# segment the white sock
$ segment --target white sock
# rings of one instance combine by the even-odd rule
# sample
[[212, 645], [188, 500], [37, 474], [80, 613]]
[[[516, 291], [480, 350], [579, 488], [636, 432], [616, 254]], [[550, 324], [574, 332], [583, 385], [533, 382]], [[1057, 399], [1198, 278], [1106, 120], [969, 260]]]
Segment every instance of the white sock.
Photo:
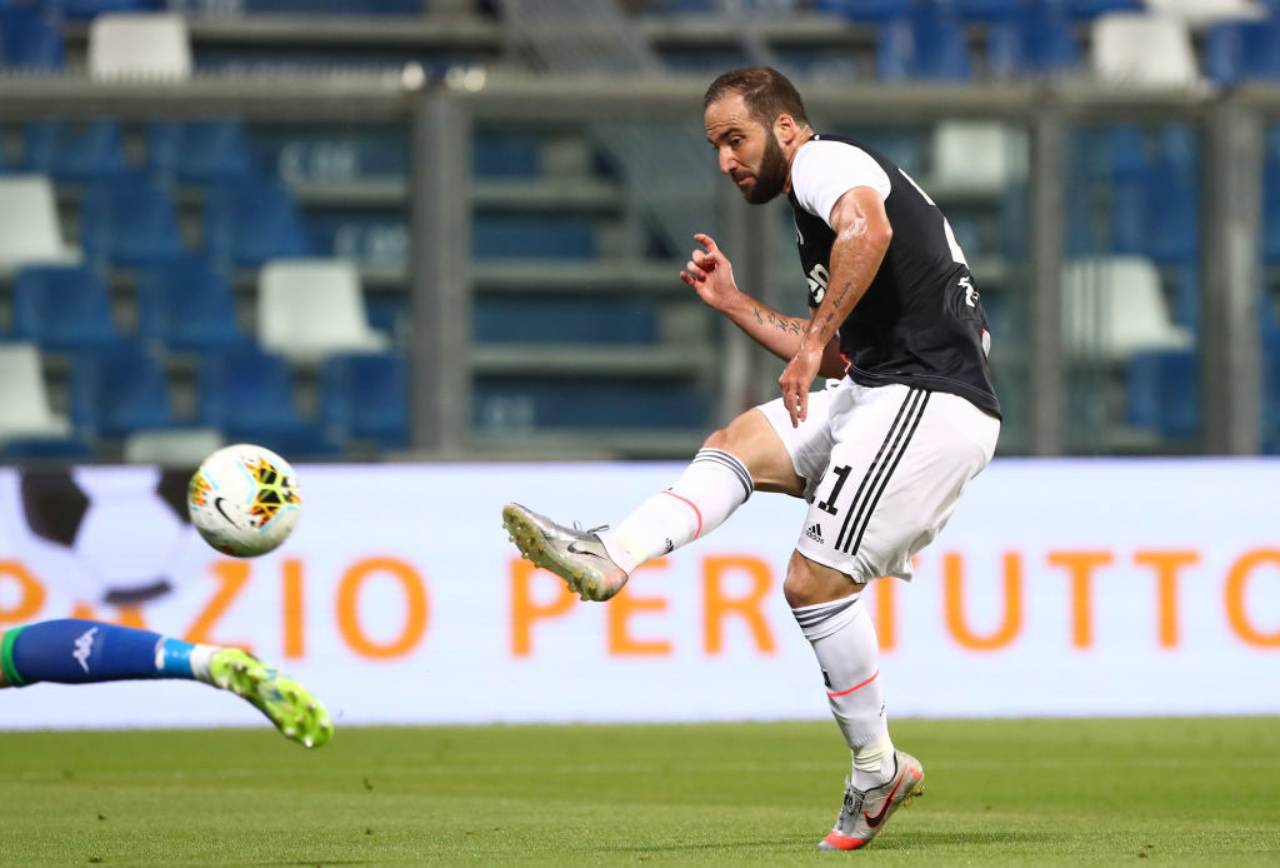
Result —
[[220, 647], [198, 644], [191, 650], [190, 661], [194, 678], [208, 684], [212, 684], [213, 680], [210, 671], [213, 656], [222, 649]]
[[793, 614], [813, 647], [824, 676], [830, 707], [853, 755], [853, 786], [861, 791], [880, 785], [891, 778], [895, 769], [894, 749], [888, 733], [883, 694], [878, 667], [878, 642], [874, 626], [857, 593], [836, 601], [793, 609]]
[[753, 488], [750, 473], [739, 459], [724, 450], [705, 448], [698, 452], [690, 464], [670, 488], [646, 499], [613, 530], [599, 534], [606, 550], [618, 566], [629, 574], [645, 561], [668, 553], [715, 529], [749, 498]]

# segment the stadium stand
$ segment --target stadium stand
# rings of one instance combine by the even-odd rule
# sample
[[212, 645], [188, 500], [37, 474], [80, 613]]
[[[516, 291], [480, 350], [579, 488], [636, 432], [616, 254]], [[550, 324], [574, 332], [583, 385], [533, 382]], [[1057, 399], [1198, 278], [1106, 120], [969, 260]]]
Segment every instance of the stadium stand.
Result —
[[125, 159], [119, 125], [111, 120], [101, 119], [85, 123], [76, 123], [56, 121], [40, 121], [27, 123], [24, 133], [24, 170], [50, 176], [57, 181], [84, 182], [126, 174], [128, 169]]
[[167, 191], [141, 176], [123, 176], [96, 182], [87, 189], [81, 209], [81, 241], [87, 260], [93, 263], [111, 263], [128, 267], [143, 266], [171, 261], [183, 257], [184, 251], [172, 198]]
[[37, 4], [9, 5], [0, 4], [0, 68], [6, 67], [31, 72], [52, 72], [62, 70], [66, 64], [63, 38], [56, 14]]
[[1188, 86], [1200, 80], [1189, 31], [1185, 23], [1177, 18], [1118, 12], [1100, 15], [1092, 25], [1092, 67], [1098, 78], [1131, 87], [1155, 87]]
[[73, 351], [88, 347], [101, 347], [115, 342], [119, 336], [114, 324], [111, 306], [105, 282], [95, 270], [81, 266], [26, 266], [17, 271], [14, 281], [14, 334], [21, 339], [32, 340], [46, 350]]
[[231, 281], [200, 257], [191, 256], [143, 269], [137, 285], [138, 311], [138, 334], [143, 340], [160, 344], [176, 352], [218, 351], [246, 344], [251, 339], [241, 331], [236, 316], [234, 295]]
[[200, 357], [197, 372], [197, 422], [202, 426], [221, 431], [227, 440], [259, 443], [284, 454], [312, 457], [324, 457], [336, 454], [339, 448], [325, 436], [315, 422], [308, 420], [298, 408], [293, 372], [285, 359], [249, 348], [221, 353], [206, 353]]
[[409, 444], [409, 416], [408, 412], [409, 374], [407, 359], [401, 354], [344, 354], [331, 356], [325, 360], [320, 372], [321, 418], [325, 430], [351, 447], [353, 442], [374, 444], [378, 449], [406, 449]]
[[0, 209], [0, 277], [10, 276], [17, 267], [27, 264], [76, 262], [80, 256], [79, 251], [64, 242], [53, 187], [48, 178], [37, 175], [16, 175], [6, 177], [0, 174], [0, 199], [6, 206]]
[[350, 261], [317, 259], [271, 260], [261, 269], [258, 297], [258, 330], [261, 346], [268, 351], [278, 353], [295, 360], [317, 360], [336, 353], [375, 352], [387, 350], [387, 337], [369, 328], [358, 271]]
[[41, 357], [38, 347], [29, 343], [0, 343], [0, 380], [5, 386], [5, 400], [0, 403], [0, 442], [7, 443], [19, 440], [35, 441], [64, 439], [70, 433], [70, 422], [66, 417], [55, 413], [50, 403], [41, 367]]
[[140, 78], [155, 79], [183, 79], [191, 76], [192, 64], [190, 41], [185, 19], [176, 14], [109, 13], [96, 16], [90, 24], [88, 62], [91, 78], [98, 79]]
[[80, 350], [74, 360], [70, 378], [71, 416], [75, 429], [84, 435], [120, 439], [135, 431], [170, 428], [174, 423], [164, 366], [150, 351], [133, 341], [121, 341], [93, 350]]

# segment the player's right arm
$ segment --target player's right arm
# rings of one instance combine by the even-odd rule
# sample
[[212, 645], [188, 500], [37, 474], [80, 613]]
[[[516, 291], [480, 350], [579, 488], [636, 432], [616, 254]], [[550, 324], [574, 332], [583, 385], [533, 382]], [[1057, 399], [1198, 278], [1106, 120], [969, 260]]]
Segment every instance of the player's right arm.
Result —
[[[694, 251], [680, 275], [682, 280], [697, 292], [705, 303], [728, 318], [760, 345], [784, 361], [790, 361], [798, 351], [810, 324], [810, 318], [785, 315], [741, 291], [734, 280], [731, 263], [709, 235], [698, 234], [693, 237], [704, 249]], [[839, 354], [838, 337], [832, 339], [825, 348], [819, 373], [826, 377], [843, 377], [846, 365]]]

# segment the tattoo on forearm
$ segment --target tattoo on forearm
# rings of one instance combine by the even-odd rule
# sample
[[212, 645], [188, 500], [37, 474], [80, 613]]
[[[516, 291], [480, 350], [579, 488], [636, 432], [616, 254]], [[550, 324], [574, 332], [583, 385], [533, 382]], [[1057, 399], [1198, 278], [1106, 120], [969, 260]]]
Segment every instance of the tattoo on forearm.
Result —
[[759, 306], [755, 306], [752, 311], [757, 322], [763, 325], [766, 319], [770, 325], [783, 332], [795, 335], [803, 335], [805, 331], [804, 326], [794, 318], [780, 316], [769, 310], [764, 310]]
[[[830, 305], [819, 325], [821, 337], [829, 338], [834, 334], [834, 329], [838, 328], [839, 324], [836, 320], [837, 313], [841, 307], [844, 299], [849, 293], [851, 286], [849, 281], [841, 283], [830, 298]], [[831, 333], [826, 332], [829, 328], [833, 329]]]

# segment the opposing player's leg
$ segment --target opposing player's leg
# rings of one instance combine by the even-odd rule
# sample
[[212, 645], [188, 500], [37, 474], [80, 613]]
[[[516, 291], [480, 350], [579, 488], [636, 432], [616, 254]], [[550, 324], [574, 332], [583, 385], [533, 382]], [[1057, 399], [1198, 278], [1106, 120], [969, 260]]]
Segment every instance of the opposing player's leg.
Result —
[[155, 633], [93, 621], [66, 619], [42, 622], [7, 630], [0, 639], [0, 686], [23, 687], [42, 682], [72, 685], [126, 680], [181, 679], [196, 680], [237, 694], [255, 706], [287, 737], [308, 747], [321, 746], [333, 736], [333, 725], [323, 705], [302, 686], [241, 649], [192, 644]]
[[532, 562], [561, 576], [583, 599], [604, 600], [616, 594], [639, 565], [690, 543], [716, 529], [757, 490], [805, 496], [808, 479], [818, 479], [826, 465], [826, 414], [830, 390], [811, 395], [809, 418], [796, 430], [778, 421], [789, 419], [780, 399], [739, 415], [725, 428], [714, 432], [672, 486], [644, 500], [611, 531], [569, 528], [517, 504], [507, 504], [503, 511], [503, 523], [522, 554]]
[[819, 662], [830, 707], [851, 751], [853, 765], [836, 825], [819, 846], [828, 849], [857, 849], [869, 843], [896, 809], [923, 791], [923, 768], [917, 760], [895, 748], [889, 735], [875, 629], [860, 596], [867, 582], [882, 576], [911, 577], [911, 557], [933, 539], [946, 523], [965, 484], [990, 462], [1000, 423], [957, 396], [892, 386], [869, 389], [849, 384], [838, 390], [830, 414], [833, 443], [828, 470], [816, 489], [784, 586], [787, 599]]

